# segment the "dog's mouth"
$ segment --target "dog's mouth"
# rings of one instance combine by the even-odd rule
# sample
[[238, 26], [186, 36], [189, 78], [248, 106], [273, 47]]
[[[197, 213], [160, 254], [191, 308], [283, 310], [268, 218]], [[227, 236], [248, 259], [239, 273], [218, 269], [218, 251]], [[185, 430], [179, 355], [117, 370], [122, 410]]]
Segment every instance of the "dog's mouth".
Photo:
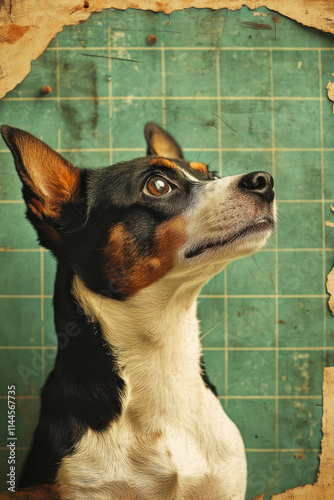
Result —
[[275, 225], [274, 219], [270, 217], [264, 217], [259, 220], [255, 223], [246, 227], [243, 229], [225, 238], [221, 239], [209, 239], [203, 242], [198, 243], [190, 249], [185, 253], [185, 258], [189, 259], [196, 257], [201, 254], [207, 250], [226, 246], [227, 245], [242, 237], [254, 235], [263, 232], [274, 231]]

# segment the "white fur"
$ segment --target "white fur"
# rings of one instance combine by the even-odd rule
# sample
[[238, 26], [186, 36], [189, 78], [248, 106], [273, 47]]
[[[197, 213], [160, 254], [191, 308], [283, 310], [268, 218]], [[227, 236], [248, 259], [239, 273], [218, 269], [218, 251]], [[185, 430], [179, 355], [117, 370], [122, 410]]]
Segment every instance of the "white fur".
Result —
[[180, 167], [177, 168], [181, 171], [187, 179], [194, 183], [201, 183], [204, 181], [199, 180], [199, 179], [192, 175], [187, 171], [183, 169]]
[[[196, 496], [196, 488], [201, 488], [204, 482], [208, 483], [204, 491], [210, 491], [210, 499], [243, 499], [246, 482], [246, 466], [242, 441], [237, 429], [224, 413], [219, 402], [203, 384], [199, 370], [200, 345], [195, 303], [191, 301], [194, 291], [173, 280], [164, 279], [140, 292], [125, 302], [119, 302], [100, 297], [87, 289], [77, 277], [74, 283], [74, 295], [93, 319], [99, 321], [106, 340], [112, 344], [117, 355], [120, 370], [128, 388], [121, 417], [102, 435], [90, 430], [80, 442], [75, 453], [63, 460], [57, 479], [62, 486], [62, 499], [82, 499], [83, 485], [89, 484], [89, 499], [96, 500], [117, 498], [113, 492], [113, 482], [125, 482], [141, 492], [145, 500], [198, 499], [206, 498]], [[194, 288], [198, 290], [198, 283], [194, 283]]]
[[197, 199], [189, 207], [186, 214], [188, 221], [187, 229], [188, 241], [180, 253], [179, 260], [182, 266], [186, 265], [197, 266], [205, 263], [214, 268], [213, 275], [220, 271], [219, 264], [226, 264], [236, 259], [253, 253], [264, 245], [270, 235], [270, 231], [260, 231], [238, 240], [231, 244], [206, 251], [198, 257], [194, 258], [191, 263], [185, 261], [183, 257], [185, 250], [190, 248], [198, 242], [213, 239], [223, 239], [263, 220], [266, 215], [276, 219], [276, 204], [274, 203], [272, 208], [263, 205], [263, 200], [256, 196], [240, 190], [238, 184], [243, 175], [225, 177], [209, 183], [203, 183], [202, 189], [197, 189]]
[[99, 434], [90, 429], [77, 445], [74, 453], [63, 460], [57, 477], [63, 500], [78, 500], [84, 498], [95, 500], [243, 500], [246, 488], [246, 463], [243, 443], [238, 430], [226, 415], [217, 399], [202, 381], [199, 368], [201, 350], [196, 312], [196, 299], [202, 286], [231, 260], [253, 252], [263, 245], [270, 233], [254, 234], [232, 244], [230, 248], [210, 249], [199, 256], [188, 260], [184, 257], [185, 251], [199, 240], [215, 237], [223, 237], [236, 227], [261, 220], [263, 214], [253, 198], [241, 194], [236, 188], [239, 176], [207, 183], [186, 212], [188, 241], [176, 256], [174, 268], [161, 279], [122, 302], [102, 297], [87, 289], [77, 276], [73, 283], [73, 294], [89, 316], [100, 323], [104, 338], [116, 355], [119, 371], [126, 384], [122, 413], [118, 420], [112, 423], [107, 431]]

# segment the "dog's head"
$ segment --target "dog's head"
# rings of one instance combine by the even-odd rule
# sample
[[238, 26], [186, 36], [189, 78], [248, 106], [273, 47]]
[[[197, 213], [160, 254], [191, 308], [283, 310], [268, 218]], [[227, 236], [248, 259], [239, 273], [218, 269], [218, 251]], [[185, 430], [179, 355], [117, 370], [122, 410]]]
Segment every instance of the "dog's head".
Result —
[[27, 216], [37, 231], [40, 243], [51, 250], [57, 258], [68, 263], [92, 290], [102, 293], [109, 289], [115, 298], [126, 298], [166, 276], [175, 273], [186, 279], [204, 267], [213, 275], [232, 260], [253, 253], [263, 246], [274, 229], [275, 219], [275, 207], [272, 176], [264, 172], [255, 172], [221, 179], [203, 163], [185, 161], [179, 145], [168, 133], [153, 123], [148, 123], [144, 129], [148, 146], [147, 157], [121, 163], [105, 168], [90, 170], [76, 168], [52, 149], [29, 133], [7, 126], [1, 127], [2, 135], [14, 157], [17, 170], [23, 184], [23, 194], [27, 207]]

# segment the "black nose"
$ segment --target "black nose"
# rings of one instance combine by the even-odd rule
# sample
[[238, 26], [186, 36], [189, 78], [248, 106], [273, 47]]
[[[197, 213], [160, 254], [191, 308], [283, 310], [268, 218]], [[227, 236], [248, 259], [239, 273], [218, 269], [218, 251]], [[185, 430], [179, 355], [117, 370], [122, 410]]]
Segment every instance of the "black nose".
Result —
[[256, 194], [267, 201], [268, 203], [272, 201], [274, 197], [274, 193], [273, 189], [274, 185], [274, 181], [272, 176], [266, 172], [260, 171], [256, 172], [252, 172], [242, 177], [239, 183], [240, 187]]

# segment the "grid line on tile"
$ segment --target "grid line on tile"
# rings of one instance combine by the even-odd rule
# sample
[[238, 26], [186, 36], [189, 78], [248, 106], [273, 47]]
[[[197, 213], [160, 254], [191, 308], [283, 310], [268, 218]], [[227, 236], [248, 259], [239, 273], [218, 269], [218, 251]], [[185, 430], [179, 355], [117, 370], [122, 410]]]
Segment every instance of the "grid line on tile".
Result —
[[[227, 47], [218, 47], [220, 51], [268, 51], [271, 49], [278, 51], [320, 51], [334, 51], [334, 47], [275, 47], [274, 49], [270, 46], [266, 47], [225, 46]], [[162, 50], [162, 47], [157, 46], [151, 47], [139, 46], [118, 46], [116, 50], [120, 50], [120, 49], [132, 51], [138, 50], [143, 51], [155, 51]], [[194, 50], [201, 51], [216, 50], [216, 47], [208, 46], [198, 47], [194, 46], [184, 47], [172, 46], [174, 47], [165, 47], [165, 50], [174, 50], [177, 48], [184, 50]], [[106, 47], [59, 47], [59, 51], [83, 50], [81, 51], [90, 50], [105, 50]], [[51, 51], [58, 50], [54, 47], [50, 47], [46, 50]]]
[[328, 295], [324, 294], [281, 294], [275, 295], [277, 294], [218, 294], [206, 295], [204, 294], [199, 296], [202, 298], [258, 298], [262, 299], [263, 298], [296, 298], [328, 298]]
[[[39, 294], [31, 294], [27, 295], [21, 294], [2, 294], [1, 296], [0, 294], [0, 298], [9, 298], [13, 299], [18, 298], [22, 299], [23, 298], [29, 298], [29, 299], [33, 298], [37, 298], [41, 299], [43, 295]], [[54, 296], [50, 295], [44, 295], [44, 298], [51, 298]], [[0, 347], [1, 349], [1, 345]]]
[[112, 124], [112, 119], [113, 113], [112, 102], [113, 98], [112, 89], [112, 70], [111, 47], [111, 29], [108, 25], [108, 73], [109, 71], [108, 78], [108, 84], [109, 116], [109, 161], [111, 166], [113, 163], [113, 145]]
[[218, 125], [218, 138], [219, 166], [219, 175], [222, 176], [223, 174], [222, 147], [222, 126], [220, 118], [221, 116], [221, 103], [220, 96], [221, 98], [220, 79], [220, 66], [219, 51], [217, 47], [216, 58], [216, 63], [217, 85], [217, 97], [218, 95], [217, 103]]
[[266, 400], [276, 400], [277, 397], [280, 400], [291, 400], [295, 399], [299, 400], [318, 399], [322, 400], [322, 395], [318, 394], [316, 395], [277, 395], [279, 396], [273, 395], [246, 395], [248, 396], [243, 395], [239, 396], [237, 395], [219, 396], [219, 399], [225, 399], [227, 398], [231, 400], [235, 400], [239, 399], [244, 400], [250, 399], [257, 400], [255, 399], [261, 400], [265, 399]]
[[[321, 152], [321, 148], [275, 148], [273, 151], [273, 148], [266, 148], [262, 147], [256, 148], [244, 148], [240, 147], [236, 148], [197, 148], [183, 148], [183, 151], [188, 152], [194, 151], [203, 152], [264, 152], [273, 152], [271, 151], [280, 152]], [[109, 147], [107, 148], [62, 148], [58, 151], [61, 153], [68, 152], [109, 152]], [[114, 151], [125, 152], [145, 152], [145, 148], [126, 148], [114, 148], [113, 147]], [[323, 152], [334, 152], [334, 148], [323, 148]], [[10, 151], [0, 149], [0, 153], [6, 154], [10, 154]], [[318, 201], [322, 202], [322, 200], [301, 200], [304, 202], [311, 202]], [[297, 200], [281, 200], [280, 203], [285, 202], [293, 202]], [[332, 200], [324, 200], [327, 201], [334, 201]]]
[[165, 48], [163, 43], [162, 42], [161, 51], [161, 62], [162, 82], [162, 124], [165, 129], [166, 126], [166, 80], [165, 59]]
[[[222, 176], [223, 174], [222, 142], [222, 133], [221, 110], [221, 103], [220, 96], [221, 98], [220, 77], [220, 57], [218, 48], [217, 47], [216, 56], [217, 94], [218, 95], [217, 104], [217, 109], [218, 125], [217, 129], [218, 135], [219, 157], [218, 159], [219, 163], [219, 175]], [[224, 305], [224, 341], [226, 350], [225, 351], [224, 381], [225, 393], [225, 405], [228, 406], [228, 399], [227, 399], [229, 390], [228, 387], [228, 368], [229, 364], [228, 353], [228, 304], [225, 298]], [[225, 268], [224, 271], [224, 294], [227, 295], [227, 273]]]
[[[60, 50], [59, 46], [59, 42], [57, 39], [57, 44], [55, 49], [56, 51], [56, 81], [57, 85], [56, 90], [56, 97], [54, 98], [57, 102], [58, 109], [60, 106], [60, 57], [59, 50]], [[51, 99], [53, 99], [52, 96]]]
[[[141, 96], [132, 96], [132, 100], [158, 101], [171, 100], [212, 101], [218, 100], [223, 101], [272, 101], [270, 100], [279, 101], [327, 101], [327, 98], [323, 97], [276, 97], [272, 98], [264, 96], [265, 97], [253, 96], [220, 96], [215, 96]], [[126, 100], [128, 96], [111, 96], [113, 97], [105, 96], [96, 97], [88, 96], [62, 96], [50, 97], [46, 100], [51, 101], [98, 101], [119, 101]], [[22, 97], [6, 98], [1, 99], [6, 102], [15, 101], [41, 101], [41, 97]], [[163, 50], [161, 54], [165, 54]]]
[[[275, 301], [275, 392], [276, 396], [275, 405], [275, 442], [276, 448], [278, 448], [279, 442], [279, 413], [278, 400], [279, 388], [278, 384], [279, 370], [279, 331], [278, 327], [279, 323], [279, 316], [278, 309], [279, 305], [278, 300], [278, 251], [277, 253], [278, 245], [278, 235], [276, 230], [275, 232], [275, 296], [276, 294]], [[271, 107], [272, 147], [273, 148], [272, 155], [272, 161], [273, 175], [275, 179], [276, 169], [275, 138], [275, 119], [274, 90], [273, 67], [273, 63], [272, 48], [269, 52], [270, 58], [270, 83]], [[276, 471], [276, 481], [278, 486], [278, 471]], [[275, 459], [278, 460], [278, 454]]]
[[[243, 399], [258, 400], [275, 400], [276, 396], [267, 395], [263, 396], [255, 395], [240, 396], [232, 395], [226, 396], [219, 396], [219, 400], [223, 400], [227, 399], [232, 400]], [[295, 399], [300, 400], [317, 399], [322, 400], [322, 395], [318, 394], [319, 395], [280, 395], [278, 398], [281, 400], [291, 400]], [[30, 400], [40, 400], [39, 396], [25, 395], [20, 395], [15, 397], [17, 399]], [[0, 395], [0, 400], [7, 400], [8, 396]], [[50, 348], [53, 349], [55, 348]]]
[[246, 452], [255, 452], [271, 453], [276, 452], [280, 453], [285, 452], [294, 452], [294, 453], [298, 452], [302, 453], [303, 452], [317, 452], [320, 451], [316, 448], [293, 448], [289, 449], [289, 448], [284, 449], [280, 448], [268, 449], [262, 448], [256, 449], [258, 448], [246, 448]]
[[250, 346], [246, 347], [233, 347], [203, 347], [203, 350], [210, 351], [225, 351], [226, 349], [230, 351], [271, 351], [276, 353], [276, 351], [320, 351], [329, 350], [334, 351], [334, 346], [326, 346], [326, 349], [322, 346], [293, 346], [285, 347], [287, 346], [261, 347], [263, 346], [255, 347]]
[[[320, 114], [319, 118], [320, 128], [321, 152], [321, 183], [322, 205], [322, 271], [323, 279], [325, 279], [326, 273], [326, 241], [325, 230], [326, 226], [325, 207], [325, 195], [324, 193], [325, 189], [324, 166], [324, 146], [323, 123], [323, 102], [324, 101], [320, 100]], [[327, 305], [327, 298], [323, 298], [323, 344], [326, 348], [327, 341], [326, 337]], [[319, 82], [319, 86], [320, 98], [322, 91], [322, 71], [321, 52], [319, 49], [318, 54], [318, 58]], [[324, 350], [324, 357], [323, 361], [325, 366], [326, 360], [326, 350]]]

